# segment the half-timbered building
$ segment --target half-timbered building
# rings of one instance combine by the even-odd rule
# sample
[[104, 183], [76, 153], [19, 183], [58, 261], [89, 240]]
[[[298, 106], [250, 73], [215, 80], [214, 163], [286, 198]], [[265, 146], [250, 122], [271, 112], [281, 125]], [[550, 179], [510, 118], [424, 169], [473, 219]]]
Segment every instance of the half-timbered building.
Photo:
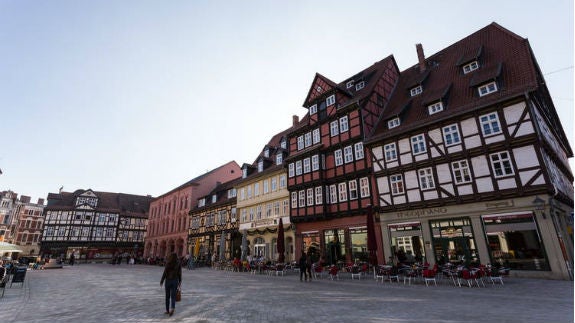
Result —
[[287, 133], [299, 124], [299, 117], [293, 116], [292, 127], [273, 136], [265, 146], [252, 164], [243, 164], [242, 169], [242, 179], [237, 183], [238, 197], [238, 209], [240, 221], [239, 229], [244, 238], [244, 249], [241, 257], [243, 261], [248, 257], [259, 257], [272, 261], [279, 261], [277, 250], [280, 219], [284, 230], [284, 262], [291, 262], [296, 260], [294, 253], [294, 245], [295, 229], [290, 220], [289, 207], [289, 193], [287, 187], [287, 172], [283, 165], [284, 161], [288, 155], [288, 140]]
[[567, 161], [573, 154], [528, 41], [493, 22], [484, 28], [429, 57], [425, 57], [421, 45], [417, 45], [418, 63], [402, 72], [380, 123], [366, 144], [371, 151], [377, 194], [376, 210], [379, 214], [385, 254], [412, 253], [416, 259], [433, 263], [490, 263], [510, 267], [516, 275], [561, 278], [572, 278], [573, 258], [573, 237], [566, 229], [573, 210], [573, 177]]
[[189, 227], [188, 244], [190, 248], [190, 255], [195, 257], [196, 261], [208, 263], [213, 260], [224, 261], [240, 255], [241, 241], [241, 236], [238, 230], [238, 220], [236, 204], [236, 197], [237, 195], [235, 186], [241, 173], [237, 173], [238, 178], [224, 183], [217, 183], [214, 189], [205, 196], [199, 198], [196, 207], [189, 211], [190, 221]]
[[296, 253], [309, 252], [315, 260], [322, 256], [327, 264], [343, 261], [367, 260], [366, 231], [366, 208], [373, 203], [370, 180], [371, 168], [371, 160], [366, 154], [363, 143], [365, 134], [372, 132], [382, 114], [399, 75], [399, 71], [393, 57], [389, 56], [341, 82], [336, 83], [317, 73], [303, 105], [308, 110], [299, 126], [289, 134], [289, 147], [290, 155], [286, 161], [288, 172], [288, 189], [290, 193], [291, 213], [291, 221], [296, 224]]
[[121, 255], [136, 257], [142, 257], [149, 207], [152, 197], [119, 193], [99, 192], [90, 189], [71, 192], [48, 193], [47, 205], [44, 209], [44, 225], [41, 246], [41, 254], [46, 257], [68, 259], [73, 253], [77, 259], [84, 261], [97, 262], [111, 261], [114, 256]]

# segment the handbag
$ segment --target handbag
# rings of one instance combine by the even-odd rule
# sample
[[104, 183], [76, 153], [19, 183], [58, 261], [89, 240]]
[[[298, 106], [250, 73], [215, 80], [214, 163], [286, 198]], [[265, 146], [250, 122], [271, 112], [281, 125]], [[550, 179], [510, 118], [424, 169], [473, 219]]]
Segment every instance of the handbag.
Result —
[[181, 289], [179, 286], [176, 293], [176, 299], [175, 297], [176, 302], [182, 301], [181, 300]]

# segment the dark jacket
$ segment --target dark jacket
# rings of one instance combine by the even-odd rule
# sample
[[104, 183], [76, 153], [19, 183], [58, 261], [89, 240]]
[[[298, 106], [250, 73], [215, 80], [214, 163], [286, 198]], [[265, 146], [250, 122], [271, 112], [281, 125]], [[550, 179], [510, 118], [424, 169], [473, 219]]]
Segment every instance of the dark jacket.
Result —
[[170, 263], [166, 264], [161, 280], [161, 285], [166, 280], [173, 280], [177, 279], [180, 284], [182, 279], [181, 274], [181, 267], [179, 263], [179, 262], [174, 263]]
[[303, 269], [304, 268], [306, 268], [307, 264], [307, 258], [305, 254], [302, 254], [302, 255], [299, 260], [299, 267]]

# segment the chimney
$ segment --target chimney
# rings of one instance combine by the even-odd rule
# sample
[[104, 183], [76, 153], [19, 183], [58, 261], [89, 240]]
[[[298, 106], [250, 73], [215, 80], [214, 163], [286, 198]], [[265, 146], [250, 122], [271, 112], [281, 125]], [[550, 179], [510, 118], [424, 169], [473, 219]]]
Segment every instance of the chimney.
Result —
[[295, 126], [299, 123], [299, 117], [297, 115], [293, 115], [292, 118], [292, 126], [296, 127]]
[[416, 48], [418, 57], [419, 65], [420, 72], [424, 72], [426, 69], [425, 56], [424, 54], [422, 45], [419, 43], [417, 45], [416, 43]]

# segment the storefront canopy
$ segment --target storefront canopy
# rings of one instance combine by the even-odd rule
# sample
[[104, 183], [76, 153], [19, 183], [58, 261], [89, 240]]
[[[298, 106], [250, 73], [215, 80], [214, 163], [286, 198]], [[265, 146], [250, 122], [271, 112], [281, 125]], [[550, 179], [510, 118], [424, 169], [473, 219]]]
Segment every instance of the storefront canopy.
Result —
[[0, 242], [0, 252], [4, 253], [5, 252], [22, 252], [22, 251], [19, 247], [19, 246], [5, 242]]

